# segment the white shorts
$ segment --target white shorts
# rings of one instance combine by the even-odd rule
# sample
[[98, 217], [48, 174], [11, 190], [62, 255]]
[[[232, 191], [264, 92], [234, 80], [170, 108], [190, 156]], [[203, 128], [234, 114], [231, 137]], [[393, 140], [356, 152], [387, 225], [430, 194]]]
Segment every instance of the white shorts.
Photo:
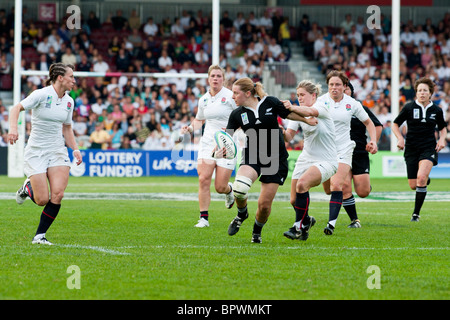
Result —
[[353, 151], [356, 145], [354, 141], [352, 141], [352, 143], [340, 149], [338, 145], [338, 163], [342, 163], [346, 164], [350, 166], [350, 168], [352, 167], [352, 163]]
[[198, 158], [197, 162], [200, 163], [205, 160], [205, 163], [211, 163], [215, 162], [217, 166], [219, 166], [230, 170], [234, 170], [236, 166], [236, 158], [232, 159], [233, 160], [225, 159], [217, 159], [213, 157], [212, 158], [212, 153], [215, 147], [215, 143], [211, 144], [206, 144], [201, 141], [200, 141], [198, 153]]
[[48, 150], [34, 147], [26, 146], [24, 154], [24, 172], [27, 177], [38, 174], [42, 173], [46, 173], [49, 167], [64, 166], [71, 167], [71, 162], [69, 158], [66, 146], [58, 150]]
[[299, 179], [305, 171], [309, 169], [312, 165], [318, 168], [321, 174], [321, 184], [329, 179], [336, 173], [338, 166], [338, 162], [322, 161], [297, 161], [294, 170], [292, 174], [292, 179]]

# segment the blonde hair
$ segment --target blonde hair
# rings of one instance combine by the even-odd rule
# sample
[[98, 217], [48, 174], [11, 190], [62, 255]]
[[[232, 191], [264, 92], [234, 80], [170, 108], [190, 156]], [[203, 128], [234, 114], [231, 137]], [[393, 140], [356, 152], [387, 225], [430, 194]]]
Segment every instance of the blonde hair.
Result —
[[215, 70], [220, 70], [222, 73], [224, 80], [225, 78], [225, 70], [223, 68], [216, 64], [211, 65], [208, 69], [208, 77], [209, 77], [212, 71]]
[[315, 93], [318, 98], [321, 93], [321, 84], [317, 83], [314, 83], [310, 80], [303, 80], [297, 85], [296, 89], [301, 88], [302, 88], [308, 92], [310, 94], [311, 94]]
[[70, 69], [75, 70], [75, 66], [71, 64], [66, 64], [59, 62], [60, 63], [55, 63], [49, 66], [49, 78], [44, 85], [48, 86], [53, 83], [55, 83], [59, 75], [64, 76], [67, 70], [67, 68], [72, 68]]
[[262, 98], [268, 95], [264, 90], [264, 88], [261, 82], [259, 82], [253, 83], [253, 82], [250, 78], [246, 77], [245, 78], [241, 78], [235, 81], [233, 85], [239, 86], [241, 90], [241, 91], [246, 92], [250, 91], [253, 96], [257, 96], [261, 98]]

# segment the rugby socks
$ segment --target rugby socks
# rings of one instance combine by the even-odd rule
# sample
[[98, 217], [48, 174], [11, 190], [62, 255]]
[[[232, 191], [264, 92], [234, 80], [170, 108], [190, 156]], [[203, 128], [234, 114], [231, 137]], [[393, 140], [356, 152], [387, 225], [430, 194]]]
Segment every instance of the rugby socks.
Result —
[[295, 202], [294, 209], [296, 213], [296, 220], [295, 224], [299, 229], [310, 223], [310, 218], [308, 214], [309, 202], [310, 204], [310, 198], [309, 191], [308, 191], [304, 193], [296, 193], [296, 198]]
[[29, 180], [28, 182], [25, 186], [25, 188], [26, 192], [31, 200], [35, 203], [36, 203], [34, 199], [34, 194], [31, 186], [31, 182]]
[[265, 224], [265, 223], [258, 222], [256, 218], [255, 217], [255, 222], [253, 228], [253, 234], [261, 234], [262, 229]]
[[342, 205], [346, 211], [351, 221], [358, 219], [356, 209], [356, 205], [354, 196], [352, 194], [352, 196], [346, 199], [344, 199], [343, 198]]
[[49, 201], [43, 210], [40, 218], [40, 222], [38, 228], [36, 232], [36, 235], [43, 234], [45, 234], [57, 216], [61, 206], [61, 204], [55, 204]]
[[338, 217], [340, 209], [341, 209], [343, 198], [343, 192], [341, 191], [332, 191], [329, 206], [329, 221], [328, 223], [333, 227], [335, 227], [336, 221]]
[[208, 220], [209, 216], [209, 212], [207, 211], [200, 211], [200, 218], [202, 218], [206, 220]]
[[248, 217], [248, 213], [247, 206], [246, 204], [244, 208], [239, 208], [238, 206], [238, 212], [237, 216], [243, 220], [244, 220]]
[[427, 187], [422, 187], [416, 186], [415, 206], [413, 214], [419, 215], [420, 211], [425, 199], [427, 192]]

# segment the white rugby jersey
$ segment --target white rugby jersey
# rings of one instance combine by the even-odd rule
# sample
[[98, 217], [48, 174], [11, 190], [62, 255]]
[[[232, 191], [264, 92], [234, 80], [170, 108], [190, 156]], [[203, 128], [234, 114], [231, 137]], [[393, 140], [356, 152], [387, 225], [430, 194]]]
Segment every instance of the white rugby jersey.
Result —
[[325, 105], [321, 102], [317, 102], [312, 106], [319, 111], [318, 120], [318, 124], [314, 126], [309, 125], [305, 122], [289, 120], [286, 128], [297, 131], [299, 126], [301, 126], [304, 137], [304, 148], [298, 159], [298, 160], [313, 161], [330, 161], [337, 162], [336, 140], [335, 136], [334, 123], [328, 106]]
[[209, 91], [200, 98], [198, 102], [198, 111], [196, 117], [197, 120], [205, 120], [205, 127], [203, 135], [201, 139], [203, 143], [214, 144], [214, 132], [225, 129], [227, 125], [230, 113], [237, 108], [235, 102], [232, 98], [232, 91], [224, 87], [214, 96], [210, 95]]
[[344, 94], [342, 99], [338, 102], [336, 102], [331, 98], [329, 93], [327, 93], [318, 98], [318, 100], [328, 106], [335, 126], [336, 141], [337, 151], [345, 149], [351, 144], [355, 144], [350, 137], [350, 132], [351, 120], [353, 115], [362, 122], [366, 121], [369, 117], [367, 113], [363, 108], [360, 102], [345, 94]]
[[28, 146], [55, 150], [65, 146], [65, 141], [62, 132], [62, 124], [72, 124], [72, 118], [74, 106], [74, 101], [66, 92], [60, 100], [52, 84], [48, 86], [34, 91], [30, 95], [20, 102], [25, 110], [32, 110], [31, 122], [32, 126], [30, 137], [28, 141]]

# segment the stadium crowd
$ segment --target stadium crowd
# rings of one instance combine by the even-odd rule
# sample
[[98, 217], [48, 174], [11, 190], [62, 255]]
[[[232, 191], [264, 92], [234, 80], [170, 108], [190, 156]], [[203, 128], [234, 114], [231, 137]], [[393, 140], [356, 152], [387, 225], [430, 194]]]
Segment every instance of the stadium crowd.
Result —
[[[121, 10], [101, 22], [92, 11], [83, 21], [81, 30], [66, 28], [66, 18], [60, 23], [45, 23], [28, 18], [25, 10], [22, 27], [22, 68], [47, 71], [52, 62], [70, 63], [76, 66], [76, 71], [119, 72], [163, 72], [174, 76], [170, 78], [154, 78], [130, 76], [85, 78], [79, 76], [76, 87], [69, 93], [75, 100], [73, 129], [81, 148], [162, 150], [172, 148], [179, 128], [190, 123], [196, 114], [198, 100], [207, 90], [206, 79], [177, 78], [175, 74], [205, 72], [211, 63], [212, 53], [211, 14], [206, 17], [201, 9], [194, 14], [186, 10], [172, 22], [168, 17], [157, 24], [152, 16], [142, 22], [135, 10], [126, 18]], [[361, 16], [355, 20], [349, 14], [338, 27], [320, 26], [304, 15], [297, 25], [276, 11], [257, 17], [252, 12], [245, 16], [240, 12], [233, 18], [224, 10], [220, 22], [220, 65], [225, 69], [228, 85], [240, 78], [248, 76], [256, 81], [260, 81], [265, 64], [275, 61], [288, 61], [291, 57], [291, 41], [301, 41], [305, 56], [316, 62], [319, 69], [325, 74], [331, 69], [344, 70], [355, 88], [355, 97], [375, 113], [384, 126], [378, 149], [387, 151], [390, 147], [391, 125], [390, 103], [391, 29], [389, 18], [383, 15], [381, 28], [369, 30]], [[415, 25], [410, 21], [402, 26], [401, 34], [400, 93], [400, 107], [414, 98], [414, 80], [423, 76], [433, 79], [438, 85], [432, 100], [443, 109], [448, 124], [450, 115], [450, 14], [448, 12], [436, 26], [428, 19], [422, 24]], [[2, 90], [11, 89], [14, 51], [14, 10], [0, 9], [0, 83]], [[22, 98], [43, 85], [45, 77], [25, 75], [22, 79]], [[5, 146], [5, 135], [8, 129], [8, 112], [0, 99], [0, 146]], [[300, 132], [289, 145], [290, 149], [302, 149], [302, 140]], [[297, 104], [294, 92], [289, 99]], [[27, 136], [32, 128], [27, 120]], [[450, 146], [450, 135], [447, 139]]]

